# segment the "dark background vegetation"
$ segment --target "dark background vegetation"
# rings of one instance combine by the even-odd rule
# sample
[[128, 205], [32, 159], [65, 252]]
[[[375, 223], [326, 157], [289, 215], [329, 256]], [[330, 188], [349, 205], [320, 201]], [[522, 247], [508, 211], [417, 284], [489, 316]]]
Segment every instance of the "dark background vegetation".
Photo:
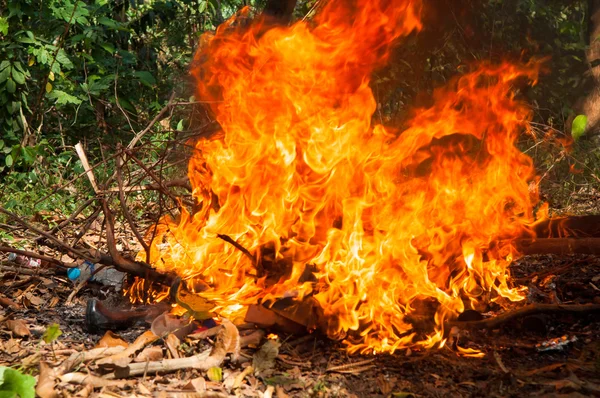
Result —
[[[172, 167], [165, 178], [182, 175], [186, 169], [180, 155], [189, 136], [205, 133], [215, 127], [189, 121], [207, 119], [191, 115], [203, 111], [192, 96], [187, 70], [201, 34], [214, 28], [243, 5], [251, 5], [260, 11], [264, 1], [240, 0], [0, 0], [0, 202], [8, 209], [30, 215], [46, 211], [70, 214], [82, 200], [94, 194], [87, 180], [79, 177], [84, 170], [73, 146], [82, 142], [100, 180], [113, 172], [114, 162], [111, 156], [118, 143], [127, 144], [172, 98], [181, 103], [156, 123], [142, 141], [145, 150], [140, 157], [149, 165], [171, 155]], [[425, 29], [399, 46], [389, 65], [374, 76], [372, 84], [379, 103], [376, 119], [392, 126], [401, 126], [412, 107], [427, 104], [433, 89], [481, 60], [526, 60], [533, 56], [549, 56], [548, 71], [536, 86], [521, 92], [536, 112], [531, 136], [523, 136], [522, 148], [534, 157], [540, 173], [545, 197], [557, 210], [578, 211], [573, 202], [579, 195], [596, 196], [600, 185], [600, 153], [598, 141], [588, 135], [565, 150], [564, 144], [575, 102], [588, 90], [590, 65], [585, 53], [590, 46], [588, 1], [514, 0], [425, 0]], [[320, 1], [300, 0], [295, 8], [295, 18], [311, 18]], [[153, 200], [153, 193], [143, 192], [139, 195], [139, 216], [149, 208], [143, 204]]]

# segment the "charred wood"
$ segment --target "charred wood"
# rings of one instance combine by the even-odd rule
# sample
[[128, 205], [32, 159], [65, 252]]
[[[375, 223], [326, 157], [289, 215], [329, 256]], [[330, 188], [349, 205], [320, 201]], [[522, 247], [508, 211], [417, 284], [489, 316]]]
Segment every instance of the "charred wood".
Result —
[[600, 255], [600, 238], [543, 238], [541, 239], [523, 239], [515, 241], [515, 245], [518, 251], [523, 255], [544, 254], [569, 255], [572, 254], [587, 254]]
[[583, 315], [600, 313], [600, 304], [531, 304], [521, 308], [503, 313], [495, 317], [476, 321], [459, 321], [451, 322], [449, 326], [456, 326], [463, 329], [494, 329], [499, 327], [510, 321], [528, 316], [540, 314], [576, 314]]

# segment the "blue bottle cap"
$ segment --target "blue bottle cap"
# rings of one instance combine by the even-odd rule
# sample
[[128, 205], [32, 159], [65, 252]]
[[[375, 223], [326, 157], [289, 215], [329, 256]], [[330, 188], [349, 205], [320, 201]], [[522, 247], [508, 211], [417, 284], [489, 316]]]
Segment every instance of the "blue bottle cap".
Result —
[[81, 273], [80, 269], [75, 267], [76, 268], [69, 268], [67, 271], [67, 275], [69, 279], [73, 281], [78, 279], [80, 277]]

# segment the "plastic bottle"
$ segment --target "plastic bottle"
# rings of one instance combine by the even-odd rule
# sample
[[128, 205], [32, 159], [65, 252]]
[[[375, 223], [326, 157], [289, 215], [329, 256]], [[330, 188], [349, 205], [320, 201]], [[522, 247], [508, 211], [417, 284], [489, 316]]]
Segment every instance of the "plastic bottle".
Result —
[[79, 283], [82, 281], [87, 280], [99, 283], [106, 286], [113, 286], [117, 289], [121, 289], [126, 274], [110, 267], [105, 267], [101, 270], [92, 276], [94, 272], [99, 266], [89, 261], [85, 261], [77, 267], [71, 268], [67, 270], [67, 275], [69, 279], [75, 283]]
[[40, 264], [42, 263], [40, 259], [31, 258], [27, 256], [19, 254], [13, 253], [9, 253], [8, 258], [8, 260], [17, 264], [28, 267], [33, 268], [38, 268], [42, 265]]

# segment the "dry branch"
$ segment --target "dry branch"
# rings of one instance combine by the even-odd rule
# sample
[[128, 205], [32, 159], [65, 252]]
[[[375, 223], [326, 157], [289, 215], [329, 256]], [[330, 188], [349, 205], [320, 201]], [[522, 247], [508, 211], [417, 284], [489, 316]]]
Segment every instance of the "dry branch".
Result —
[[106, 262], [100, 262], [103, 264], [114, 266], [121, 271], [134, 276], [138, 276], [165, 285], [170, 286], [176, 278], [172, 275], [164, 274], [159, 272], [147, 264], [136, 261], [123, 257], [116, 248], [116, 242], [114, 234], [114, 219], [112, 214], [105, 199], [102, 199], [102, 207], [105, 215], [107, 227], [106, 232], [107, 245], [110, 253], [110, 258], [101, 258], [105, 261], [111, 261], [111, 265]]
[[141, 244], [145, 252], [149, 252], [150, 248], [137, 228], [130, 213], [127, 208], [126, 200], [123, 189], [122, 170], [122, 158], [117, 156], [116, 161], [116, 173], [119, 191], [118, 189], [119, 202], [120, 201], [123, 213], [131, 229], [139, 243]]
[[20, 254], [29, 257], [39, 259], [46, 262], [50, 264], [54, 264], [54, 265], [66, 268], [70, 268], [76, 266], [76, 264], [67, 264], [61, 261], [51, 257], [43, 255], [34, 252], [18, 249], [13, 248], [6, 246], [0, 246], [0, 252]]
[[[205, 371], [213, 367], [217, 367], [221, 365], [225, 358], [226, 352], [221, 349], [214, 349], [208, 350], [194, 356], [185, 358], [167, 359], [160, 361], [155, 361], [143, 363], [131, 363], [127, 368], [121, 369], [115, 372], [115, 376], [122, 377], [128, 377], [151, 373], [162, 372], [162, 373], [191, 368]], [[257, 344], [263, 338], [264, 334], [263, 330], [257, 330], [249, 335], [240, 338], [240, 347]], [[215, 346], [217, 348], [218, 342]]]
[[59, 377], [62, 382], [67, 383], [77, 384], [84, 385], [90, 385], [95, 388], [112, 387], [117, 387], [122, 388], [131, 383], [130, 381], [122, 380], [112, 380], [104, 377], [100, 377], [84, 373], [78, 372], [74, 372], [72, 373], [68, 373]]

